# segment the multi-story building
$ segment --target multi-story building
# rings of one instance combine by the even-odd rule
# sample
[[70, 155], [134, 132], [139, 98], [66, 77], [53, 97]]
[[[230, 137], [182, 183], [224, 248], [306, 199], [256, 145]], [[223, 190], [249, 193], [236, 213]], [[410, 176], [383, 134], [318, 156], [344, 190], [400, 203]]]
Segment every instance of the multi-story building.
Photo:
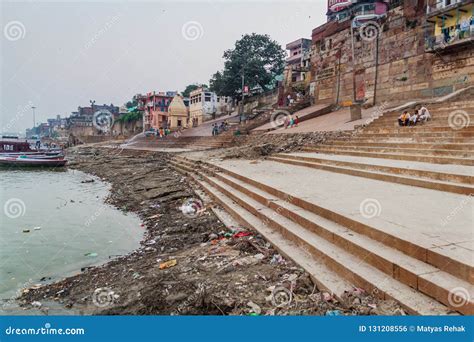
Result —
[[428, 52], [437, 52], [458, 49], [468, 44], [472, 44], [474, 40], [474, 6], [472, 0], [432, 0], [428, 2], [427, 11], [427, 25], [425, 50]]
[[229, 97], [221, 96], [217, 96], [216, 93], [209, 91], [209, 89], [202, 87], [200, 87], [190, 93], [189, 102], [190, 122], [190, 126], [196, 126], [201, 124], [205, 121], [216, 118], [216, 116], [227, 113], [231, 110], [231, 100]]
[[312, 30], [311, 71], [310, 93], [317, 103], [328, 103], [349, 104], [355, 101], [369, 103], [388, 101], [401, 101], [411, 98], [437, 97], [474, 84], [474, 45], [472, 41], [472, 1], [424, 0], [392, 0], [388, 1], [372, 0], [358, 0], [346, 1], [330, 0], [328, 11], [328, 22]]
[[178, 93], [175, 91], [161, 92], [157, 92], [153, 91], [148, 93], [144, 95], [139, 94], [135, 96], [138, 104], [138, 109], [143, 111], [144, 113], [143, 125], [145, 130], [153, 129], [168, 128], [168, 109], [173, 97]]
[[286, 88], [289, 88], [301, 86], [304, 88], [305, 83], [309, 80], [309, 60], [310, 54], [311, 40], [309, 39], [301, 38], [286, 45], [286, 49], [289, 51], [289, 55], [286, 60], [284, 75]]
[[72, 112], [69, 121], [69, 129], [72, 134], [76, 136], [91, 136], [103, 134], [105, 133], [96, 126], [98, 125], [94, 125], [94, 115], [100, 111], [104, 111], [110, 113], [115, 120], [119, 115], [119, 107], [112, 104], [108, 105], [105, 104], [101, 105], [96, 105], [95, 102], [91, 102], [91, 106], [85, 107], [78, 107], [78, 110], [76, 112]]

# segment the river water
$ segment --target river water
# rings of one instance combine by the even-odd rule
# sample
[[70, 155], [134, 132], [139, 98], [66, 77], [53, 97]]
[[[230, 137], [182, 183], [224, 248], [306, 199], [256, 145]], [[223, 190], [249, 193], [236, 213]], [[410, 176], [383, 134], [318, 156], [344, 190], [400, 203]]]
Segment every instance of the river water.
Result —
[[[4, 302], [14, 297], [21, 288], [53, 281], [80, 272], [80, 268], [106, 262], [111, 257], [128, 253], [138, 247], [143, 234], [138, 217], [132, 214], [125, 214], [109, 205], [104, 204], [104, 200], [108, 193], [110, 185], [82, 172], [73, 170], [56, 171], [36, 170], [0, 170], [0, 202], [1, 206], [0, 239], [0, 297]], [[83, 182], [93, 179], [95, 182]]]

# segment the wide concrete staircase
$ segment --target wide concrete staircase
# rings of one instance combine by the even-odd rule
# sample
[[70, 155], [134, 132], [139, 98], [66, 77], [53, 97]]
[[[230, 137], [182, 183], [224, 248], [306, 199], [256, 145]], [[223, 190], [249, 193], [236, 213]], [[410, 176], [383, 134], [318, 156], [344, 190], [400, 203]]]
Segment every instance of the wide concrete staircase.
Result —
[[358, 134], [349, 140], [335, 139], [319, 145], [303, 147], [303, 153], [285, 153], [274, 155], [270, 159], [280, 162], [379, 180], [468, 195], [474, 193], [474, 121], [474, 107], [472, 101], [458, 101], [429, 107], [433, 119], [427, 123], [411, 127], [399, 127], [397, 120], [399, 113], [395, 112], [386, 114], [375, 120]]
[[[170, 162], [176, 169], [188, 175], [216, 202], [243, 224], [253, 228], [264, 236], [283, 254], [292, 259], [307, 271], [321, 290], [327, 290], [340, 299], [344, 292], [354, 286], [360, 287], [383, 299], [394, 299], [411, 314], [434, 315], [457, 314], [474, 315], [474, 253], [472, 229], [472, 196], [474, 192], [473, 123], [471, 102], [457, 101], [429, 107], [433, 120], [423, 125], [412, 127], [397, 127], [397, 113], [389, 113], [379, 118], [350, 140], [334, 140], [321, 145], [307, 146], [303, 152], [275, 154], [263, 162], [233, 161], [199, 161], [177, 156]], [[385, 201], [385, 214], [379, 219], [365, 219], [353, 210], [356, 199], [373, 196]], [[458, 110], [468, 113], [462, 127], [454, 127], [451, 113]], [[454, 214], [449, 209], [456, 205]]]
[[[451, 259], [441, 252], [427, 248], [410, 240], [355, 220], [336, 211], [328, 209], [306, 199], [283, 191], [278, 187], [272, 186], [213, 163], [197, 161], [178, 156], [170, 162], [176, 169], [188, 175], [216, 202], [243, 224], [254, 229], [263, 235], [284, 255], [301, 265], [311, 276], [320, 289], [328, 291], [338, 298], [342, 298], [344, 292], [355, 286], [360, 287], [383, 299], [394, 299], [411, 314], [436, 315], [454, 314], [474, 314], [474, 290], [472, 284], [474, 280], [474, 272], [471, 264]], [[453, 291], [458, 288], [462, 288], [466, 293]]]

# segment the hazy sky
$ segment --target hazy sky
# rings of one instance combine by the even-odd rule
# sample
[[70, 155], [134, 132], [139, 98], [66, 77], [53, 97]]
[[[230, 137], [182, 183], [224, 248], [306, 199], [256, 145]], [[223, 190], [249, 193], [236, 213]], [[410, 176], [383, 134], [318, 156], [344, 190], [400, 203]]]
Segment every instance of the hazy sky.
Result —
[[224, 50], [232, 47], [242, 34], [255, 32], [268, 34], [282, 45], [301, 37], [310, 38], [312, 29], [325, 22], [326, 0], [300, 1], [139, 1], [84, 1], [80, 2], [62, 1], [43, 1], [7, 2], [1, 0], [1, 74], [0, 131], [17, 132], [33, 126], [32, 105], [36, 106], [36, 123], [58, 115], [67, 116], [79, 106], [87, 106], [92, 99], [99, 103], [121, 105], [137, 93], [150, 91], [183, 90], [188, 83], [207, 83], [212, 74], [223, 67], [222, 55]]

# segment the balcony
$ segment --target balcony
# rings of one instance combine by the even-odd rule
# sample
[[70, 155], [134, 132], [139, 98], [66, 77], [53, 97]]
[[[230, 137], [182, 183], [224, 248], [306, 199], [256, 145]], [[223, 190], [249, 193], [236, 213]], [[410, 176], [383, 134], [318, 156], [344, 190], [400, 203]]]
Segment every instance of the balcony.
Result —
[[426, 38], [425, 43], [425, 52], [436, 52], [456, 50], [456, 49], [461, 48], [468, 44], [474, 44], [474, 33], [469, 35], [469, 32], [465, 32], [458, 37], [451, 37], [447, 38], [447, 37], [443, 35], [433, 36]]
[[427, 17], [433, 17], [435, 16], [444, 14], [444, 13], [461, 7], [472, 3], [472, 0], [453, 0], [449, 1], [443, 0], [439, 0], [436, 4], [427, 6]]

